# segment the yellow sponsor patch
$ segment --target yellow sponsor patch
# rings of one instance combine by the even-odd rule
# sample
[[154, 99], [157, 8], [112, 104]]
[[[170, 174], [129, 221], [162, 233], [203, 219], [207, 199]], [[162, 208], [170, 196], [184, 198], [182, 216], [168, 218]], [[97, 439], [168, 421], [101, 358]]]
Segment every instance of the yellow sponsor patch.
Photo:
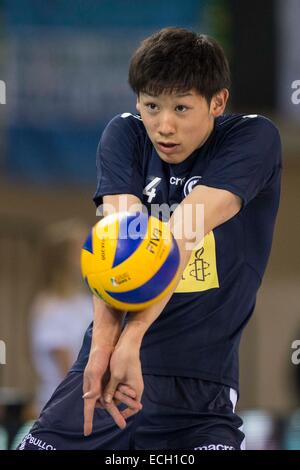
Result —
[[175, 291], [177, 293], [183, 293], [205, 291], [209, 289], [219, 287], [216, 259], [216, 249], [213, 231], [212, 231], [205, 236], [203, 244], [201, 243], [194, 248], [187, 266], [184, 271], [182, 278]]

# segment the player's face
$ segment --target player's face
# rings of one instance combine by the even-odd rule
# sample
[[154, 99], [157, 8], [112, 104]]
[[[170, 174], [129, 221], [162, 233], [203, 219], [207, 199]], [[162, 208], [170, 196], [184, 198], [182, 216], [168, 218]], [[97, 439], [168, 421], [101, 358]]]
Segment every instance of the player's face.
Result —
[[214, 124], [214, 118], [223, 113], [228, 96], [228, 90], [222, 90], [219, 94], [212, 98], [209, 106], [206, 99], [193, 90], [182, 94], [162, 94], [155, 97], [144, 93], [140, 93], [137, 103], [137, 109], [140, 113], [148, 135], [154, 146], [160, 158], [168, 163], [180, 163], [190, 156], [194, 150], [202, 146], [212, 132]]

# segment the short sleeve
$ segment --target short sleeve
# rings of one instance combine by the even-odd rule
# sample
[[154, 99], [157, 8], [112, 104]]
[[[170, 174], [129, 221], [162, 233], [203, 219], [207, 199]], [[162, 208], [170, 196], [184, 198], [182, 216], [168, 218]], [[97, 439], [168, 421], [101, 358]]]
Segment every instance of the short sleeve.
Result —
[[253, 117], [244, 116], [239, 123], [232, 128], [222, 137], [223, 139], [212, 154], [211, 160], [198, 184], [204, 185], [221, 189], [225, 189], [239, 196], [244, 206], [246, 205], [271, 183], [273, 178], [280, 171], [281, 165], [281, 145], [279, 133], [277, 129], [271, 121], [261, 116]]
[[97, 171], [97, 188], [93, 199], [97, 207], [102, 204], [103, 195], [126, 194], [133, 194], [142, 200], [143, 185], [142, 174], [142, 144], [143, 134], [141, 126], [142, 124], [139, 118], [127, 113], [115, 117], [107, 126], [104, 131], [98, 146], [96, 159]]

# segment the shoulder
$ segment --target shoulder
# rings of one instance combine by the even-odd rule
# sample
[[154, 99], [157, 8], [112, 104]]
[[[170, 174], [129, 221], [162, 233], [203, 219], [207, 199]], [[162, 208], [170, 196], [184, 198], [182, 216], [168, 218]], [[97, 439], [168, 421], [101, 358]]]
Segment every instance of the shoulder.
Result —
[[34, 320], [38, 318], [44, 317], [48, 315], [49, 309], [49, 305], [51, 311], [51, 301], [48, 295], [44, 292], [41, 292], [37, 294], [37, 295], [34, 299], [31, 305], [31, 315]]
[[40, 292], [34, 300], [32, 304], [31, 311], [31, 315], [34, 321], [39, 322], [37, 323], [52, 322], [54, 318], [56, 320], [61, 317], [64, 313], [65, 305], [65, 300], [60, 298], [53, 294], [46, 292]]
[[225, 115], [216, 119], [216, 134], [220, 135], [243, 137], [259, 138], [264, 137], [264, 140], [269, 139], [280, 139], [278, 128], [276, 126], [269, 118], [258, 114], [233, 114], [231, 115]]
[[143, 122], [141, 118], [138, 114], [134, 114], [127, 112], [117, 115], [109, 121], [105, 128], [103, 132], [102, 137], [103, 138], [107, 137], [107, 135], [114, 135], [126, 134], [128, 137], [133, 136], [144, 136], [146, 132]]

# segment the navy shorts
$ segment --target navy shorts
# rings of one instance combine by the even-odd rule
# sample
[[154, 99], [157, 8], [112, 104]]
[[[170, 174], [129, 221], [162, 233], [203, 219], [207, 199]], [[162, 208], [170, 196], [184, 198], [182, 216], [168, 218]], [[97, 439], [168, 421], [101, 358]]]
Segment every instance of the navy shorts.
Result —
[[39, 418], [19, 446], [17, 450], [162, 450], [166, 449], [201, 450], [237, 450], [242, 448], [244, 435], [241, 429], [242, 421], [234, 412], [236, 393], [227, 386], [195, 378], [174, 377], [153, 375], [144, 375], [143, 410], [127, 420], [127, 427], [123, 430], [119, 429], [106, 411], [101, 409], [95, 409], [92, 435], [85, 437], [83, 433], [83, 401], [82, 397], [83, 379], [83, 372], [70, 372], [56, 390], [44, 408]]

